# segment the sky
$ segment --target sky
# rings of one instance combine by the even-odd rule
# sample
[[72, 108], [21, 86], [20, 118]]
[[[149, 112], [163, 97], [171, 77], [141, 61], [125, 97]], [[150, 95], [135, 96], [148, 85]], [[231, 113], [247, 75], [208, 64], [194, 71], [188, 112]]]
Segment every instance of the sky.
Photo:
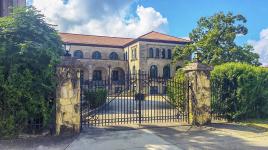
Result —
[[26, 4], [32, 5], [42, 12], [45, 15], [48, 22], [57, 25], [57, 29], [61, 32], [66, 32], [84, 34], [100, 35], [126, 37], [137, 37], [153, 30], [179, 37], [187, 38], [190, 32], [195, 28], [200, 17], [205, 16], [211, 16], [218, 12], [231, 12], [234, 14], [240, 14], [246, 17], [247, 21], [246, 25], [249, 31], [247, 35], [237, 37], [236, 42], [241, 45], [248, 44], [252, 45], [257, 53], [260, 55], [260, 60], [264, 65], [268, 65], [268, 0], [28, 0]]

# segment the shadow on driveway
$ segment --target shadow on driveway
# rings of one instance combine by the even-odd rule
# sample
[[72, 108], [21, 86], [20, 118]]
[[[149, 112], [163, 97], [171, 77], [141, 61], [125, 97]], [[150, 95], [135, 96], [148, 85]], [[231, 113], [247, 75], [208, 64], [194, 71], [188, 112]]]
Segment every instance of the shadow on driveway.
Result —
[[0, 149], [27, 149], [45, 150], [50, 149], [63, 150], [67, 149], [68, 150], [120, 150], [141, 150], [145, 149], [152, 150], [177, 150], [186, 149], [203, 149], [212, 150], [216, 149], [229, 150], [243, 149], [248, 150], [264, 150], [268, 149], [268, 133], [251, 127], [242, 126], [235, 124], [220, 123], [218, 124], [212, 124], [208, 126], [198, 127], [177, 124], [169, 125], [165, 124], [162, 126], [158, 124], [156, 125], [132, 126], [114, 126], [102, 128], [88, 128], [79, 135], [77, 136], [58, 136], [60, 137], [50, 136], [26, 139], [18, 139], [9, 141], [5, 140], [0, 141]]

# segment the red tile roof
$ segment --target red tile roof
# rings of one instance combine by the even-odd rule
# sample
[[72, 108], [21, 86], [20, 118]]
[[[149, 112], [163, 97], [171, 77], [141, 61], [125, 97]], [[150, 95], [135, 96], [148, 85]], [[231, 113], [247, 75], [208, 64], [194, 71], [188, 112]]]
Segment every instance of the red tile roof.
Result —
[[188, 40], [171, 36], [157, 32], [153, 31], [141, 36], [136, 39], [130, 38], [114, 37], [104, 36], [86, 35], [78, 34], [64, 33], [60, 33], [60, 37], [61, 37], [63, 42], [66, 43], [84, 45], [96, 45], [100, 46], [117, 47], [123, 47], [128, 44], [137, 41], [142, 40], [159, 41], [177, 43], [183, 42], [184, 43], [191, 42]]
[[125, 45], [133, 40], [132, 38], [128, 38], [112, 37], [104, 36], [86, 35], [78, 34], [64, 33], [60, 33], [60, 37], [61, 37], [63, 42], [66, 43], [76, 44], [95, 45], [112, 46], [118, 46], [120, 47]]
[[150, 32], [146, 34], [139, 37], [138, 39], [143, 39], [154, 40], [165, 41], [180, 42], [189, 42], [191, 41], [181, 38], [179, 38], [165, 34], [153, 31], [151, 32]]

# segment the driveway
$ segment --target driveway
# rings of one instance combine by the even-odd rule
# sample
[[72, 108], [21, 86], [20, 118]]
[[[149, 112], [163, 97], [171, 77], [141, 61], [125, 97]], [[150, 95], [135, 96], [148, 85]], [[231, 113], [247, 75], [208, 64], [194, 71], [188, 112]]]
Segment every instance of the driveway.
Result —
[[170, 150], [191, 149], [195, 150], [204, 149], [212, 150], [216, 149], [231, 150], [241, 149], [246, 150], [250, 150], [254, 149], [258, 150], [262, 150], [268, 149], [268, 133], [262, 130], [249, 127], [245, 127], [233, 124], [213, 124], [209, 126], [203, 127], [179, 126], [171, 125], [167, 127], [164, 127], [158, 124], [157, 126], [148, 126], [136, 127], [138, 126], [120, 127], [116, 126], [107, 128], [89, 128], [83, 131], [81, 134], [76, 137], [56, 140], [52, 138], [48, 138], [43, 140], [26, 140], [23, 142], [0, 141], [0, 149], [25, 149], [29, 150], [33, 149], [42, 150], [52, 149], [83, 150], [136, 150]]

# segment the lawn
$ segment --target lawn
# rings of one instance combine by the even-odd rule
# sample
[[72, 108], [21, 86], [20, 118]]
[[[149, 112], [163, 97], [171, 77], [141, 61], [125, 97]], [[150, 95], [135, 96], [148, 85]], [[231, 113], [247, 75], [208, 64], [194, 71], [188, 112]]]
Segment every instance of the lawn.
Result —
[[263, 129], [268, 131], [268, 119], [254, 119], [256, 120], [252, 120], [242, 121], [240, 124], [253, 127]]

